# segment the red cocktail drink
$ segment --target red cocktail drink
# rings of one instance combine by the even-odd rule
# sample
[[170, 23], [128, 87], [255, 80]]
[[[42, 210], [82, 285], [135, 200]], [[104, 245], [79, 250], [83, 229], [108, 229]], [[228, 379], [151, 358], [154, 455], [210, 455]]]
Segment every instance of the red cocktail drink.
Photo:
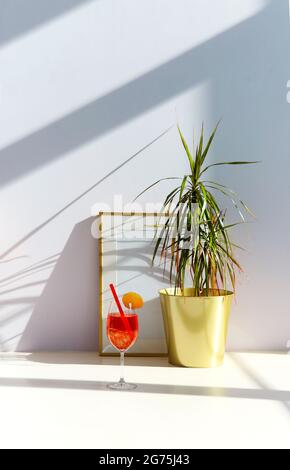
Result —
[[124, 379], [124, 359], [125, 353], [136, 341], [138, 334], [138, 317], [134, 309], [137, 308], [141, 308], [144, 302], [141, 296], [134, 292], [128, 292], [122, 296], [123, 305], [129, 310], [125, 311], [120, 301], [115, 288], [112, 282], [109, 286], [113, 296], [114, 301], [110, 303], [109, 311], [107, 317], [107, 322], [106, 326], [107, 332], [107, 336], [110, 342], [116, 349], [120, 351], [120, 364], [121, 368], [120, 380], [117, 382], [112, 384], [108, 384], [108, 388], [115, 390], [132, 390], [138, 386], [132, 383], [127, 383]]
[[109, 313], [107, 319], [107, 335], [112, 345], [120, 351], [125, 351], [131, 347], [135, 342], [137, 338], [138, 334], [138, 317], [136, 313], [131, 313], [125, 314], [125, 319], [118, 313]]

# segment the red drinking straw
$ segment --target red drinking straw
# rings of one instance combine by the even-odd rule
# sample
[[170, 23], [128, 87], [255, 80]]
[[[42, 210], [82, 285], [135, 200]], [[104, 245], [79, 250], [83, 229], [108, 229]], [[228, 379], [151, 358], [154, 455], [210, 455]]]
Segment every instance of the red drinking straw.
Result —
[[128, 330], [129, 330], [130, 332], [131, 328], [130, 324], [124, 312], [118, 297], [114, 286], [111, 282], [109, 285], [113, 296], [119, 311], [121, 317], [126, 325]]

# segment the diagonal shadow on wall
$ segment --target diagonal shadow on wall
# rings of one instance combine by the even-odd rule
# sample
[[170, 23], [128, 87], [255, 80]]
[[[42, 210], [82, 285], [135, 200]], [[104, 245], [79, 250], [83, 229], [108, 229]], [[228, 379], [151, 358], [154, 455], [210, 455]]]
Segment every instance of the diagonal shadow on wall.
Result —
[[[0, 152], [0, 186], [6, 184], [58, 158], [72, 150], [80, 147], [126, 122], [206, 80], [210, 79], [213, 84], [222, 77], [224, 73], [231, 73], [230, 58], [234, 55], [241, 57], [241, 61], [247, 60], [249, 44], [249, 37], [266, 33], [268, 22], [272, 20], [271, 5], [260, 13], [197, 47], [192, 49], [104, 96], [90, 103], [43, 128], [4, 148]], [[255, 69], [256, 65], [252, 62], [247, 65]]]
[[[211, 78], [213, 93], [213, 100], [220, 96], [220, 102], [215, 106], [225, 110], [224, 115], [232, 107], [243, 109], [243, 119], [253, 119], [255, 111], [254, 104], [250, 115], [245, 107], [247, 100], [241, 87], [239, 77], [246, 70], [251, 75], [256, 74], [261, 75], [261, 65], [257, 59], [257, 54], [249, 53], [249, 41], [253, 38], [254, 44], [258, 43], [258, 50], [264, 47], [265, 37], [273, 22], [280, 24], [287, 21], [288, 4], [287, 0], [283, 0], [278, 3], [272, 1], [267, 8], [254, 17], [196, 48], [174, 59], [137, 79], [42, 129], [1, 150], [0, 151], [0, 184], [3, 185], [54, 159], [121, 124], [141, 113], [192, 87], [204, 79]], [[267, 64], [271, 64], [271, 70], [279, 70], [279, 74], [271, 78], [274, 88], [281, 88], [281, 75], [287, 77], [287, 62], [282, 71], [280, 62], [276, 67], [281, 42], [286, 40], [279, 35], [285, 36], [285, 28], [288, 34], [289, 26], [285, 24], [270, 42]], [[20, 241], [15, 246], [24, 241], [72, 205], [77, 198], [70, 202]], [[82, 194], [86, 195], [95, 185]], [[9, 249], [5, 255], [13, 250], [14, 246]]]
[[41, 230], [45, 228], [45, 227], [73, 205], [93, 191], [94, 189], [103, 183], [112, 176], [119, 170], [137, 157], [148, 148], [170, 131], [171, 127], [164, 131], [155, 138], [113, 169], [108, 173], [102, 177], [95, 183], [73, 199], [51, 216], [22, 237], [21, 239], [16, 242], [1, 254], [0, 255], [0, 260], [4, 258], [29, 239], [35, 235]]
[[98, 0], [11, 0], [1, 0], [0, 5], [0, 46], [12, 40], [17, 38], [49, 21], [89, 2], [96, 1]]

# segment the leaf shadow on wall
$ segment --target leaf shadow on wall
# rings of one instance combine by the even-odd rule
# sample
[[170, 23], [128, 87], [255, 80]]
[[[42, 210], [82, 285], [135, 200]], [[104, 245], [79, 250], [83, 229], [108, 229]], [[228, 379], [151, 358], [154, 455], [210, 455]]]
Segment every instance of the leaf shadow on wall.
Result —
[[94, 218], [90, 217], [76, 224], [41, 295], [36, 301], [35, 306], [17, 347], [17, 351], [48, 350], [62, 350], [71, 349], [80, 350], [97, 349], [98, 338], [98, 261], [97, 240], [91, 236], [91, 228]]

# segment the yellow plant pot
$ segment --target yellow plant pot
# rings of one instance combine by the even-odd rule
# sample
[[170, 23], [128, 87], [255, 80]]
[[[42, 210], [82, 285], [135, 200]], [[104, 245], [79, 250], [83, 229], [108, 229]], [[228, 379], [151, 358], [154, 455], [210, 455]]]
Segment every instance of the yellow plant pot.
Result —
[[184, 289], [182, 293], [179, 289], [169, 288], [160, 291], [160, 297], [164, 323], [166, 338], [168, 349], [169, 362], [174, 365], [189, 367], [202, 367], [207, 368], [219, 366], [223, 363], [229, 318], [233, 294], [232, 292], [223, 290], [215, 290], [211, 289], [208, 296], [195, 297], [193, 289], [188, 288]]

